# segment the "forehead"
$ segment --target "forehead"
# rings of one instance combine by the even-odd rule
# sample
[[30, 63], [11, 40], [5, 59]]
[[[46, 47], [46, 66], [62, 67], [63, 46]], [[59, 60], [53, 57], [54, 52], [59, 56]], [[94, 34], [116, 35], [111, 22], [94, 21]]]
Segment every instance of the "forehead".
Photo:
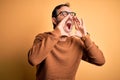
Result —
[[70, 12], [73, 11], [69, 8], [70, 7], [64, 6], [57, 10], [57, 13], [60, 13], [62, 11], [66, 11]]

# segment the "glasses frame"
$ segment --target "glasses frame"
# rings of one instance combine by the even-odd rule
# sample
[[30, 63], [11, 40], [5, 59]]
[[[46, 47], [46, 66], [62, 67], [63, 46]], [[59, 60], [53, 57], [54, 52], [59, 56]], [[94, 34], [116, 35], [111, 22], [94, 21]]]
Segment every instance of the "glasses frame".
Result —
[[[69, 14], [72, 16], [76, 16], [76, 13], [74, 12], [62, 11], [60, 13], [56, 15], [56, 17], [60, 15], [61, 14], [64, 16], [67, 16]], [[65, 14], [66, 12], [66, 15]]]

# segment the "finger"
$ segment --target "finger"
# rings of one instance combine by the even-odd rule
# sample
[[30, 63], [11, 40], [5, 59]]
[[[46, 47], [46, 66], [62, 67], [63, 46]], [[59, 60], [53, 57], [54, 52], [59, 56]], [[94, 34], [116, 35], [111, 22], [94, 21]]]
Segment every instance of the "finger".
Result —
[[58, 25], [58, 26], [63, 27], [64, 26], [66, 21], [67, 21], [70, 16], [69, 14], [64, 18], [62, 20]]
[[75, 21], [78, 25], [80, 25], [80, 21], [76, 16]]
[[84, 30], [83, 29], [83, 22], [82, 17], [80, 20], [76, 17], [75, 21], [77, 25], [77, 30], [79, 30], [82, 34]]
[[78, 28], [81, 29], [79, 30], [84, 29], [83, 24], [83, 19], [81, 17], [80, 21], [77, 17], [77, 20], [79, 21]]
[[79, 30], [78, 24], [75, 22], [74, 21], [75, 29], [78, 30]]
[[80, 20], [81, 22], [80, 28], [84, 30], [86, 30], [86, 28], [84, 24], [82, 17]]
[[81, 24], [83, 27], [83, 19], [81, 17], [80, 22], [81, 20]]
[[62, 22], [66, 22], [70, 17], [70, 14], [68, 14], [62, 21]]
[[75, 27], [76, 30], [79, 30], [78, 26], [79, 24], [77, 21], [76, 15], [75, 17], [74, 15], [73, 20]]

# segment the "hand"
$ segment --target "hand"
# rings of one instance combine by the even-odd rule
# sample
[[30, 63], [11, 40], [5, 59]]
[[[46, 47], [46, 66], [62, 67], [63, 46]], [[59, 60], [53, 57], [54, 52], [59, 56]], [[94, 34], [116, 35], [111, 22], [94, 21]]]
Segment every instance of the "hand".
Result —
[[87, 35], [87, 32], [85, 27], [83, 23], [83, 19], [80, 19], [80, 20], [75, 16], [74, 18], [73, 16], [73, 20], [75, 25], [76, 33], [75, 31], [75, 36], [79, 37], [83, 37]]
[[64, 27], [66, 23], [66, 21], [72, 16], [68, 15], [56, 26], [58, 27], [60, 31], [62, 36], [69, 36], [69, 34], [65, 31]]

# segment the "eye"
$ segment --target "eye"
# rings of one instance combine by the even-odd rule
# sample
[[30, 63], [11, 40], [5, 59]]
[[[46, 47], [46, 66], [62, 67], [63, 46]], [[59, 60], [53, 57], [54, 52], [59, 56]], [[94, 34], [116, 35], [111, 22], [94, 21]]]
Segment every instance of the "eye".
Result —
[[62, 15], [65, 16], [66, 16], [70, 13], [66, 11], [62, 11]]
[[72, 16], [76, 16], [76, 14], [77, 13], [73, 12], [62, 11], [56, 16], [60, 15], [63, 16], [67, 16], [69, 14]]
[[72, 16], [76, 16], [76, 13], [74, 12], [70, 12], [71, 17]]

